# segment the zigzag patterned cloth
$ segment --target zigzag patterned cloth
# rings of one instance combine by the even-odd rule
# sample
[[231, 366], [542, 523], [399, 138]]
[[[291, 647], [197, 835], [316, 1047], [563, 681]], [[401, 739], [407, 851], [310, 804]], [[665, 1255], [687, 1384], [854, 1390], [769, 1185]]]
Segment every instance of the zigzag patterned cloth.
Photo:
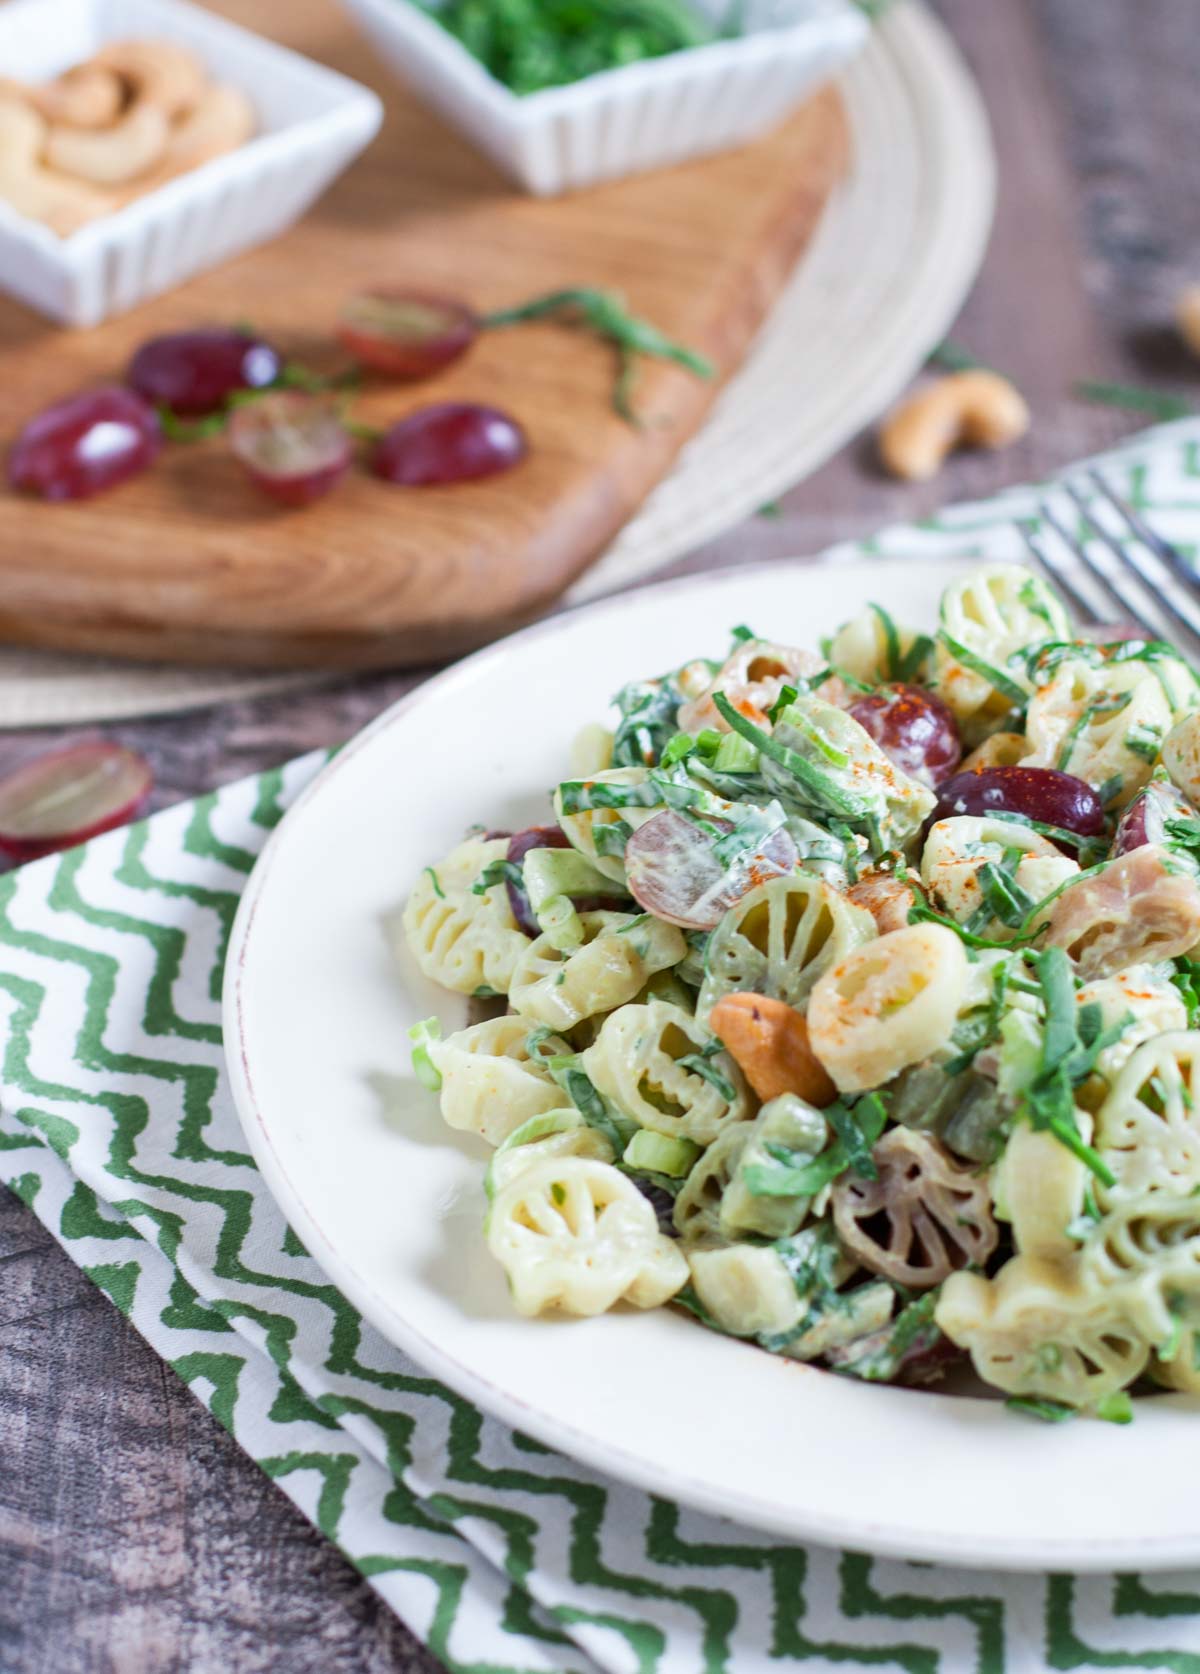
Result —
[[[0, 882], [0, 1175], [255, 1459], [451, 1670], [487, 1674], [755, 1674], [774, 1669], [898, 1669], [910, 1674], [1038, 1674], [1047, 1669], [1200, 1672], [1200, 1575], [1005, 1577], [899, 1562], [779, 1542], [613, 1483], [490, 1420], [424, 1374], [362, 1322], [297, 1243], [247, 1155], [224, 1075], [220, 1022], [222, 960], [241, 889], [267, 835], [325, 758], [315, 755], [11, 874]], [[1167, 535], [1194, 546], [1200, 539], [1200, 423], [1153, 432], [1104, 463]], [[1027, 491], [870, 542], [872, 552], [1011, 554], [1011, 517], [1033, 503]]]

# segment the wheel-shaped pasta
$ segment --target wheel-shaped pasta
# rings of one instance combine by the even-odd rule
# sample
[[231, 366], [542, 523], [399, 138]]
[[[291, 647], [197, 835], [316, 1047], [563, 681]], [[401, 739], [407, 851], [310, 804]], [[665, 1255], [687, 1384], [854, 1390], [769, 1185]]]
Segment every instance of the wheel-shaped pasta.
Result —
[[596, 1315], [624, 1299], [640, 1307], [659, 1307], [688, 1280], [688, 1265], [675, 1243], [660, 1233], [654, 1208], [630, 1179], [608, 1163], [577, 1156], [543, 1160], [520, 1172], [493, 1199], [486, 1222], [487, 1246], [506, 1271], [515, 1307], [528, 1316], [554, 1308], [579, 1316]]
[[723, 692], [739, 712], [759, 725], [765, 724], [769, 712], [785, 684], [807, 684], [808, 678], [826, 666], [820, 657], [810, 651], [759, 640], [747, 640], [737, 646], [700, 695], [680, 706], [677, 718], [678, 730], [694, 735], [706, 730], [729, 731], [728, 724], [716, 709], [712, 698], [716, 692]]
[[872, 915], [811, 873], [799, 873], [770, 881], [752, 890], [726, 914], [710, 937], [705, 957], [705, 974], [697, 1004], [697, 1017], [707, 1021], [716, 1002], [729, 993], [749, 991], [779, 999], [796, 1008], [803, 1004], [821, 973], [877, 934]]
[[784, 1262], [772, 1246], [736, 1243], [717, 1248], [689, 1248], [686, 1258], [697, 1297], [719, 1327], [737, 1336], [780, 1335], [799, 1329], [807, 1309]]
[[1066, 613], [1059, 599], [1041, 578], [1023, 566], [999, 564], [978, 569], [945, 589], [940, 606], [940, 626], [935, 662], [935, 687], [954, 713], [968, 743], [977, 742], [1000, 726], [1015, 707], [1019, 707], [1031, 686], [1020, 655], [1033, 643], [1068, 640], [1070, 631]]
[[807, 1011], [810, 1045], [838, 1088], [845, 1093], [880, 1087], [909, 1065], [925, 1060], [950, 1042], [968, 975], [966, 953], [956, 933], [940, 925], [920, 924], [890, 933], [859, 948], [825, 972], [813, 987]]
[[444, 860], [420, 873], [403, 911], [402, 922], [406, 942], [423, 974], [441, 985], [460, 993], [507, 993], [514, 966], [530, 944], [516, 924], [503, 881], [477, 895], [472, 892], [483, 871], [491, 862], [504, 859], [508, 845], [506, 837], [488, 840], [473, 836], [456, 847]]
[[991, 940], [1006, 940], [1017, 935], [1029, 914], [1049, 893], [1079, 873], [1078, 863], [1060, 853], [1049, 840], [1026, 825], [985, 816], [957, 815], [937, 821], [930, 830], [921, 856], [921, 879], [937, 908]]
[[827, 646], [830, 665], [861, 682], [874, 686], [890, 681], [920, 678], [933, 646], [927, 636], [896, 622], [882, 607], [872, 604], [841, 626]]
[[589, 1125], [575, 1108], [561, 1106], [531, 1118], [509, 1134], [490, 1159], [484, 1182], [486, 1195], [490, 1201], [522, 1172], [538, 1163], [578, 1156], [611, 1163], [614, 1159], [612, 1145], [599, 1130]]
[[741, 1154], [753, 1131], [753, 1123], [749, 1120], [729, 1124], [697, 1160], [675, 1200], [672, 1223], [686, 1244], [719, 1239], [722, 1235], [720, 1217], [724, 1195], [736, 1171]]
[[[1022, 1254], [1053, 1259], [1076, 1254], [1079, 1238], [1070, 1230], [1083, 1211], [1086, 1191], [1092, 1176], [1086, 1164], [1048, 1131], [1033, 1129], [1027, 1121], [1019, 1121], [1014, 1126], [992, 1180], [997, 1212], [1010, 1221], [1017, 1250]], [[1085, 1141], [1090, 1135], [1091, 1122], [1086, 1112], [1078, 1111], [1075, 1120]]]
[[1077, 1265], [1017, 1254], [990, 1281], [974, 1274], [956, 1273], [946, 1281], [935, 1309], [935, 1322], [955, 1344], [969, 1351], [979, 1377], [1009, 1394], [1049, 1399], [1082, 1409], [1128, 1385], [1146, 1368], [1151, 1346], [1124, 1311], [1121, 1296], [1083, 1278]]
[[1158, 1191], [1183, 1196], [1200, 1187], [1200, 1031], [1184, 1031], [1162, 1034], [1139, 1045], [1119, 1073], [1110, 1092], [1096, 1114], [1094, 1146], [1117, 1179], [1112, 1187], [1097, 1182], [1097, 1198], [1103, 1207]]
[[1200, 886], [1192, 875], [1175, 864], [1161, 847], [1149, 844], [1119, 856], [1097, 872], [1070, 884], [1047, 908], [1035, 927], [1045, 926], [1043, 945], [1064, 947], [1085, 980], [1112, 975], [1137, 964], [1157, 962], [1183, 955], [1200, 941]]
[[944, 1146], [927, 1135], [904, 1128], [892, 1128], [873, 1148], [877, 1177], [873, 1181], [845, 1174], [835, 1183], [831, 1197], [833, 1217], [843, 1248], [869, 1270], [912, 1289], [928, 1289], [943, 1282], [951, 1272], [968, 1265], [981, 1266], [996, 1248], [998, 1237], [985, 1178], [956, 1164]]
[[[554, 812], [560, 826], [574, 848], [604, 875], [617, 882], [624, 882], [623, 851], [629, 833], [654, 815], [663, 805], [652, 789], [642, 792], [651, 799], [644, 804], [627, 800], [627, 794], [648, 785], [649, 769], [638, 765], [605, 769], [579, 781], [569, 781], [557, 788], [553, 798]], [[574, 785], [582, 785], [582, 792], [573, 791]], [[574, 806], [583, 799], [588, 806]]]
[[1161, 754], [1163, 763], [1173, 783], [1193, 805], [1200, 804], [1200, 714], [1190, 713], [1176, 723], [1164, 741]]
[[607, 1017], [594, 1044], [583, 1055], [583, 1067], [597, 1089], [642, 1127], [670, 1138], [684, 1138], [708, 1146], [728, 1123], [740, 1121], [750, 1113], [750, 1098], [739, 1068], [726, 1052], [712, 1049], [720, 1044], [685, 1010], [660, 1000], [641, 1005], [626, 1004]]
[[579, 915], [584, 944], [574, 951], [563, 953], [544, 935], [529, 944], [513, 970], [509, 990], [509, 1000], [519, 1014], [556, 1029], [566, 1029], [599, 1013], [612, 1011], [633, 999], [651, 975], [679, 963], [686, 951], [686, 942], [680, 930], [646, 915], [594, 912]]
[[1077, 1102], [1094, 1111], [1137, 1048], [1146, 1040], [1187, 1029], [1187, 1008], [1180, 993], [1162, 967], [1143, 964], [1130, 967], [1116, 975], [1084, 983], [1077, 995], [1078, 1006], [1099, 1005], [1102, 1024], [1106, 1029], [1122, 1021], [1126, 1024], [1118, 1038], [1102, 1050], [1097, 1059], [1095, 1075], [1077, 1091]]
[[1164, 740], [1175, 719], [1174, 691], [1177, 686], [1183, 699], [1196, 690], [1193, 678], [1170, 680], [1165, 667], [1136, 660], [1099, 663], [1090, 658], [1065, 658], [1029, 701], [1025, 728], [1030, 748], [1021, 765], [1056, 768], [1082, 779], [1099, 792], [1107, 807], [1123, 807], [1148, 781]]
[[[451, 1128], [475, 1133], [495, 1147], [523, 1123], [562, 1104], [562, 1095], [539, 1060], [531, 1059], [526, 1045], [531, 1024], [520, 1016], [510, 1015], [478, 1023], [441, 1040], [430, 1040], [425, 1050], [441, 1077], [440, 1104], [442, 1116]], [[549, 1051], [569, 1052], [567, 1043], [550, 1041]]]

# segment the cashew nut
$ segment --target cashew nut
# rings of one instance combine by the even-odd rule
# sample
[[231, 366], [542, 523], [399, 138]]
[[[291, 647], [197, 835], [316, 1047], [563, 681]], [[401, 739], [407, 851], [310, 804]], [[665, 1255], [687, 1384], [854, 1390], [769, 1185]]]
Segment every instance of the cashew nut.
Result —
[[1200, 285], [1194, 284], [1185, 288], [1178, 298], [1176, 304], [1176, 321], [1181, 335], [1189, 349], [1200, 357]]
[[117, 121], [125, 104], [125, 92], [121, 80], [110, 70], [91, 62], [67, 70], [53, 81], [26, 89], [26, 96], [47, 121], [84, 129], [104, 128]]
[[91, 219], [110, 212], [115, 205], [111, 195], [84, 184], [61, 179], [40, 165], [39, 159], [45, 143], [48, 126], [33, 106], [19, 99], [0, 96], [0, 197], [19, 213], [38, 220], [64, 237]]
[[1030, 412], [1023, 398], [1008, 380], [986, 369], [974, 369], [949, 374], [925, 387], [900, 405], [885, 422], [879, 439], [883, 463], [893, 475], [908, 480], [926, 480], [934, 476], [951, 450], [964, 445], [997, 449], [1018, 440], [1029, 429]]
[[159, 188], [178, 176], [235, 150], [251, 138], [257, 128], [254, 108], [248, 98], [236, 88], [216, 84], [208, 88], [189, 114], [173, 126], [160, 162], [123, 192], [120, 202], [127, 203]]
[[792, 1092], [810, 1104], [821, 1107], [832, 1103], [837, 1089], [809, 1046], [808, 1028], [804, 1016], [781, 1000], [751, 992], [737, 992], [725, 996], [712, 1008], [710, 1027], [736, 1061], [756, 1094], [765, 1102]]
[[135, 179], [161, 160], [166, 148], [169, 131], [169, 119], [161, 107], [148, 103], [136, 103], [122, 119], [108, 129], [84, 131], [55, 125], [50, 128], [44, 152], [46, 162], [51, 168], [100, 185], [119, 185]]
[[207, 85], [206, 71], [201, 61], [189, 50], [173, 42], [132, 40], [108, 43], [89, 62], [111, 72], [127, 86], [131, 103], [155, 105], [169, 118], [179, 117], [199, 101]]

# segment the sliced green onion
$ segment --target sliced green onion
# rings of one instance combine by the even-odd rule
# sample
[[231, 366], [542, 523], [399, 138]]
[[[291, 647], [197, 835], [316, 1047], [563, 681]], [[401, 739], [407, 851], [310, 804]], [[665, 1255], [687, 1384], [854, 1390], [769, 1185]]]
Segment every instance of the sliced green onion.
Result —
[[640, 1129], [631, 1139], [625, 1151], [623, 1162], [631, 1169], [661, 1174], [674, 1178], [682, 1178], [688, 1174], [701, 1153], [701, 1147], [689, 1139], [668, 1137], [647, 1129]]
[[434, 1016], [417, 1022], [408, 1031], [409, 1038], [413, 1043], [411, 1058], [413, 1071], [419, 1081], [430, 1091], [438, 1092], [442, 1085], [442, 1077], [430, 1055], [429, 1047], [441, 1040], [442, 1032], [440, 1020]]

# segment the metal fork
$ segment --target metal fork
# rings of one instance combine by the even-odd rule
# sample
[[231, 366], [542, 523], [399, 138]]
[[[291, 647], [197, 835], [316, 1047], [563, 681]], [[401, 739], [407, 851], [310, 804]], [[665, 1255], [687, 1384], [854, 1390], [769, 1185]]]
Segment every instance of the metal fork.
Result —
[[[1050, 530], [1077, 562], [1070, 565], [1053, 542], [1026, 522], [1017, 526], [1034, 559], [1064, 593], [1085, 622], [1113, 623], [1125, 619], [1152, 638], [1162, 638], [1166, 621], [1200, 647], [1200, 577], [1175, 546], [1157, 533], [1111, 486], [1095, 468], [1086, 473], [1102, 501], [1122, 519], [1119, 533], [1106, 528], [1093, 513], [1097, 501], [1088, 499], [1076, 484], [1068, 482], [1061, 486], [1078, 511], [1086, 538], [1082, 540], [1067, 527], [1051, 502], [1043, 502], [1038, 511], [1043, 531]], [[1096, 602], [1078, 589], [1078, 565], [1097, 585], [1102, 603], [1099, 615]], [[1173, 597], [1166, 584], [1173, 579], [1184, 587], [1184, 598]], [[1112, 562], [1103, 565], [1095, 554], [1097, 542], [1109, 555]], [[1147, 595], [1157, 609], [1147, 609]]]

